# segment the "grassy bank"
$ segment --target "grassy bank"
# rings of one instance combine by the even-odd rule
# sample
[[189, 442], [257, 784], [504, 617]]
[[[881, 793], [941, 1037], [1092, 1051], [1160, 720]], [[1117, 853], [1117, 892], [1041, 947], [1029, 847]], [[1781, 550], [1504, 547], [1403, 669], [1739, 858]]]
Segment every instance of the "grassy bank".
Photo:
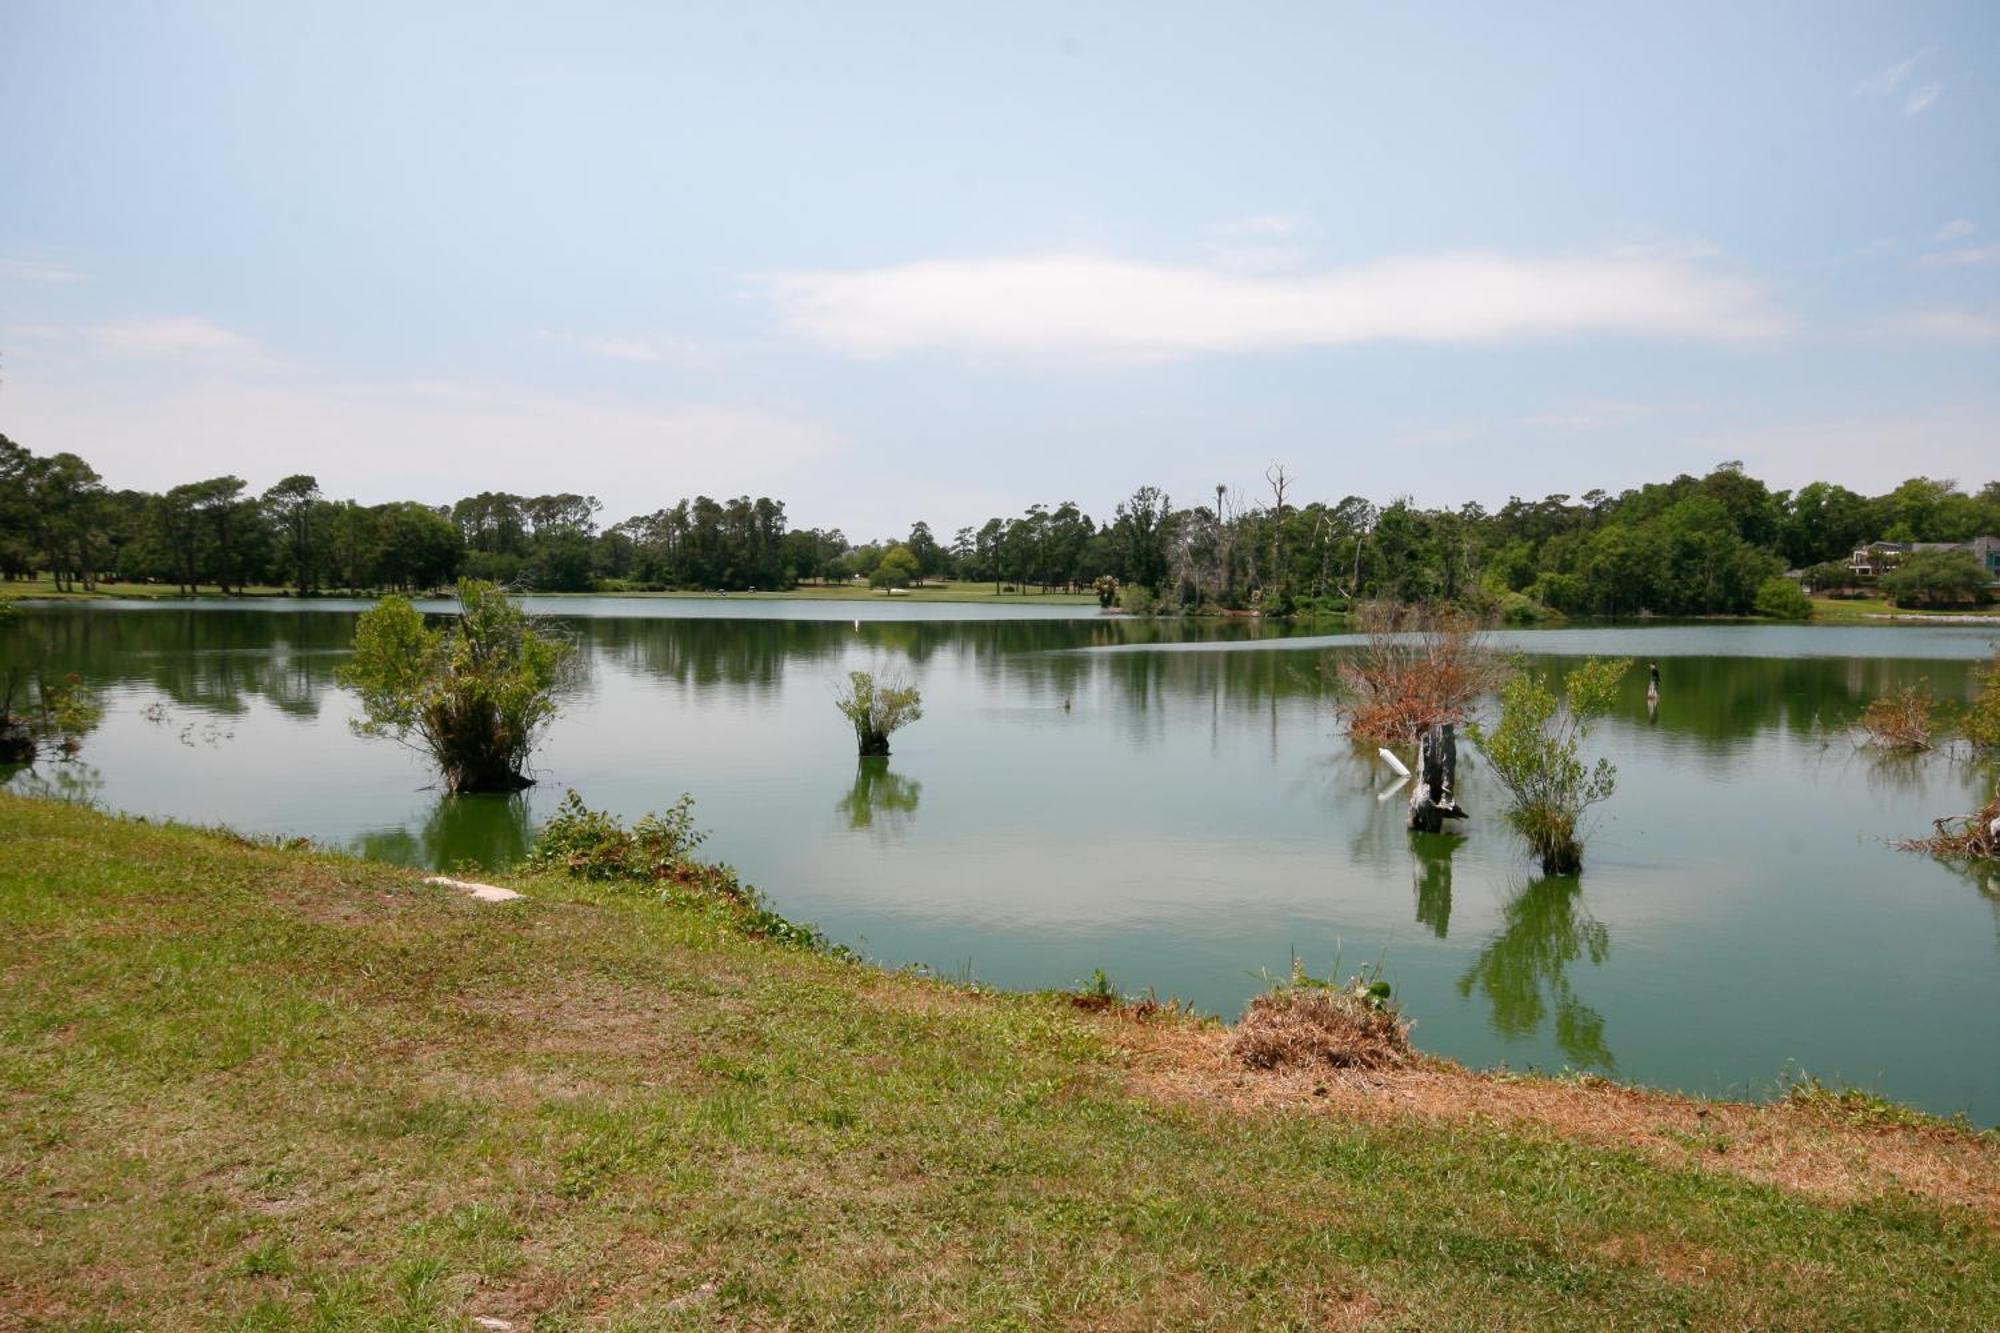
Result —
[[[898, 601], [1095, 606], [1098, 600], [1093, 593], [994, 593], [991, 584], [929, 584], [899, 592], [893, 596], [864, 585], [803, 585], [790, 591], [730, 592], [725, 595], [733, 600]], [[51, 579], [39, 578], [0, 582], [0, 601], [36, 599], [77, 601], [111, 599], [163, 600], [185, 597], [176, 588], [156, 584], [100, 583], [94, 591], [57, 592]], [[620, 591], [600, 593], [542, 594], [548, 596], [605, 596], [628, 598], [713, 599], [721, 595], [713, 591]], [[257, 585], [227, 597], [292, 597], [292, 589]], [[204, 600], [225, 600], [224, 595], [206, 588], [197, 595]], [[328, 596], [350, 596], [346, 592]]]
[[[1021, 604], [1095, 606], [1098, 598], [1092, 593], [995, 592], [991, 583], [931, 583], [890, 593], [855, 583], [804, 584], [787, 591], [730, 592], [725, 595], [732, 599], [838, 601], [907, 601], [1009, 605]], [[712, 591], [633, 592], [598, 594], [602, 595], [641, 598], [653, 597], [715, 599], [719, 594]]]
[[1861, 623], [1872, 624], [1927, 623], [1921, 620], [1911, 621], [1909, 616], [1970, 618], [1969, 623], [1977, 623], [2000, 616], [2000, 607], [1931, 610], [1902, 608], [1882, 597], [1867, 596], [1848, 598], [1816, 597], [1812, 599], [1813, 621], [1825, 623]]
[[1371, 1076], [1253, 1074], [1231, 1063], [1214, 1024], [1083, 1009], [1066, 997], [983, 994], [742, 937], [719, 911], [561, 879], [516, 879], [522, 901], [481, 904], [392, 868], [0, 796], [0, 1328], [468, 1328], [477, 1316], [525, 1329], [771, 1327], [1990, 1327], [2000, 1324], [2000, 1148], [1992, 1138], [1866, 1102], [1814, 1096], [1759, 1110], [1580, 1083], [1486, 1078], [1437, 1063]]
[[[42, 577], [14, 580], [0, 580], [0, 602], [30, 599], [76, 601], [115, 599], [160, 600], [183, 599], [188, 595], [170, 585], [116, 582], [100, 582], [92, 591], [83, 591], [79, 585], [75, 590], [58, 591], [53, 580]], [[209, 587], [196, 594], [201, 600], [231, 600], [243, 597], [263, 598], [292, 596], [290, 588], [261, 585], [253, 585], [243, 590], [225, 595]]]

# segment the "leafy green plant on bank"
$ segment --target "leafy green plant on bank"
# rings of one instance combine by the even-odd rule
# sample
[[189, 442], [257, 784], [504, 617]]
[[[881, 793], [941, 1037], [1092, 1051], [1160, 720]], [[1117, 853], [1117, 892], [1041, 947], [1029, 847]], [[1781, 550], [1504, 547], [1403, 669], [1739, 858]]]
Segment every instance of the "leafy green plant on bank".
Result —
[[1575, 874], [1581, 869], [1582, 839], [1578, 826], [1585, 809], [1608, 798], [1616, 788], [1616, 768], [1605, 758], [1588, 767], [1578, 753], [1596, 717], [1608, 710], [1631, 659], [1605, 660], [1591, 658], [1571, 672], [1563, 682], [1560, 699], [1546, 674], [1523, 672], [1509, 679], [1500, 690], [1501, 718], [1491, 731], [1475, 721], [1466, 728], [1513, 799], [1507, 814], [1549, 874]]
[[767, 907], [758, 889], [742, 883], [733, 867], [697, 860], [695, 853], [708, 835], [694, 826], [693, 797], [684, 794], [665, 811], [645, 814], [628, 829], [614, 814], [590, 809], [575, 790], [569, 790], [556, 813], [542, 829], [525, 865], [531, 870], [564, 874], [600, 884], [646, 886], [683, 905], [717, 907], [745, 934], [845, 959], [855, 956], [846, 947], [830, 943], [816, 927], [793, 922]]

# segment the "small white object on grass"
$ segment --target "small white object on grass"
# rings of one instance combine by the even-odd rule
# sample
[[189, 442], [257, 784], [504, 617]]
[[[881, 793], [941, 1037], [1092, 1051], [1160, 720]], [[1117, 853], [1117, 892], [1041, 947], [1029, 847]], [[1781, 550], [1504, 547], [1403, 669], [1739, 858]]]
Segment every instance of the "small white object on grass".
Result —
[[1392, 752], [1386, 748], [1382, 748], [1378, 750], [1380, 756], [1398, 776], [1406, 777], [1410, 776], [1410, 771], [1404, 763]]
[[510, 901], [522, 897], [520, 893], [507, 888], [468, 881], [464, 881], [442, 876], [426, 877], [425, 884], [452, 888], [465, 893], [479, 901], [492, 902]]

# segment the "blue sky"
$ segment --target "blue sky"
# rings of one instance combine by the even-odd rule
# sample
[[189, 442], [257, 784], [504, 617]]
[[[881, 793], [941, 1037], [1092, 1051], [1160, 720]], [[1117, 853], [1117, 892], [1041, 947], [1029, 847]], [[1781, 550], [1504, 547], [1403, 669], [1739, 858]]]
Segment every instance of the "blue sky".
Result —
[[785, 497], [795, 520], [873, 536], [924, 518], [943, 529], [1069, 497], [1100, 515], [1142, 481], [1192, 500], [1224, 482], [1255, 493], [1270, 462], [1286, 462], [1306, 496], [1458, 502], [1621, 487], [1737, 457], [1781, 486], [1824, 476], [1872, 490], [1921, 472], [1976, 486], [2000, 476], [2000, 10], [1987, 4], [797, 6], [97, 4], [0, 2], [0, 431], [41, 452], [80, 451], [114, 484], [155, 487], [231, 470], [258, 486], [308, 470], [333, 494], [446, 501], [478, 489], [594, 491], [613, 520], [697, 491]]

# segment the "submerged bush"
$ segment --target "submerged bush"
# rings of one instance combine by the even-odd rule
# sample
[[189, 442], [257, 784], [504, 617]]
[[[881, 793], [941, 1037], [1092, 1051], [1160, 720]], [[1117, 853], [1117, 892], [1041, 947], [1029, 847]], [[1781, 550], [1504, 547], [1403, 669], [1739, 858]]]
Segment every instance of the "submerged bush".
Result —
[[694, 826], [692, 796], [684, 795], [663, 813], [647, 813], [628, 830], [616, 816], [589, 808], [572, 789], [539, 835], [526, 863], [531, 870], [562, 873], [598, 883], [644, 885], [683, 905], [711, 907], [724, 913], [734, 926], [749, 935], [844, 958], [853, 956], [844, 946], [830, 945], [818, 928], [793, 922], [766, 907], [758, 890], [742, 883], [732, 867], [697, 860], [695, 853], [708, 836]]
[[1930, 750], [1936, 742], [1933, 696], [1928, 681], [1876, 699], [1865, 708], [1860, 718], [1860, 725], [1869, 742], [1884, 749], [1914, 752]]
[[1564, 682], [1561, 701], [1545, 676], [1538, 673], [1517, 675], [1501, 689], [1501, 721], [1489, 732], [1475, 722], [1467, 729], [1512, 797], [1508, 816], [1549, 874], [1575, 874], [1581, 869], [1582, 841], [1578, 825], [1584, 810], [1613, 794], [1617, 770], [1604, 758], [1588, 769], [1577, 754], [1594, 717], [1609, 709], [1619, 683], [1631, 665], [1630, 659], [1602, 660], [1592, 658], [1571, 672]]
[[1309, 976], [1295, 964], [1292, 978], [1252, 1000], [1230, 1041], [1230, 1053], [1247, 1068], [1266, 1070], [1329, 1068], [1372, 1070], [1402, 1066], [1412, 1059], [1408, 1024], [1391, 1001], [1389, 984], [1376, 978], [1353, 977], [1343, 986]]
[[1974, 678], [1977, 688], [1963, 718], [1961, 729], [1966, 740], [1979, 749], [2000, 749], [2000, 649], [1996, 649], [1992, 662], [1985, 668], [1975, 671]]
[[915, 687], [895, 678], [879, 682], [869, 672], [850, 672], [848, 692], [836, 698], [836, 707], [850, 722], [856, 734], [860, 756], [876, 756], [889, 754], [889, 737], [892, 732], [922, 717], [920, 692]]
[[467, 579], [458, 585], [460, 616], [443, 626], [432, 627], [405, 597], [390, 596], [359, 619], [353, 659], [335, 673], [340, 683], [359, 692], [366, 717], [352, 724], [358, 734], [391, 738], [429, 755], [453, 793], [512, 791], [532, 784], [523, 769], [542, 732], [558, 713], [556, 691], [572, 652], [570, 643], [541, 629], [494, 584]]
[[79, 752], [83, 738], [103, 718], [98, 693], [74, 673], [54, 677], [35, 671], [11, 668], [0, 679], [0, 764], [29, 764], [46, 750], [67, 758]]
[[1354, 739], [1376, 745], [1413, 746], [1418, 735], [1433, 725], [1460, 725], [1468, 719], [1473, 703], [1506, 676], [1506, 664], [1486, 644], [1476, 617], [1450, 608], [1376, 602], [1356, 607], [1355, 619], [1367, 642], [1359, 651], [1338, 661], [1341, 712]]

